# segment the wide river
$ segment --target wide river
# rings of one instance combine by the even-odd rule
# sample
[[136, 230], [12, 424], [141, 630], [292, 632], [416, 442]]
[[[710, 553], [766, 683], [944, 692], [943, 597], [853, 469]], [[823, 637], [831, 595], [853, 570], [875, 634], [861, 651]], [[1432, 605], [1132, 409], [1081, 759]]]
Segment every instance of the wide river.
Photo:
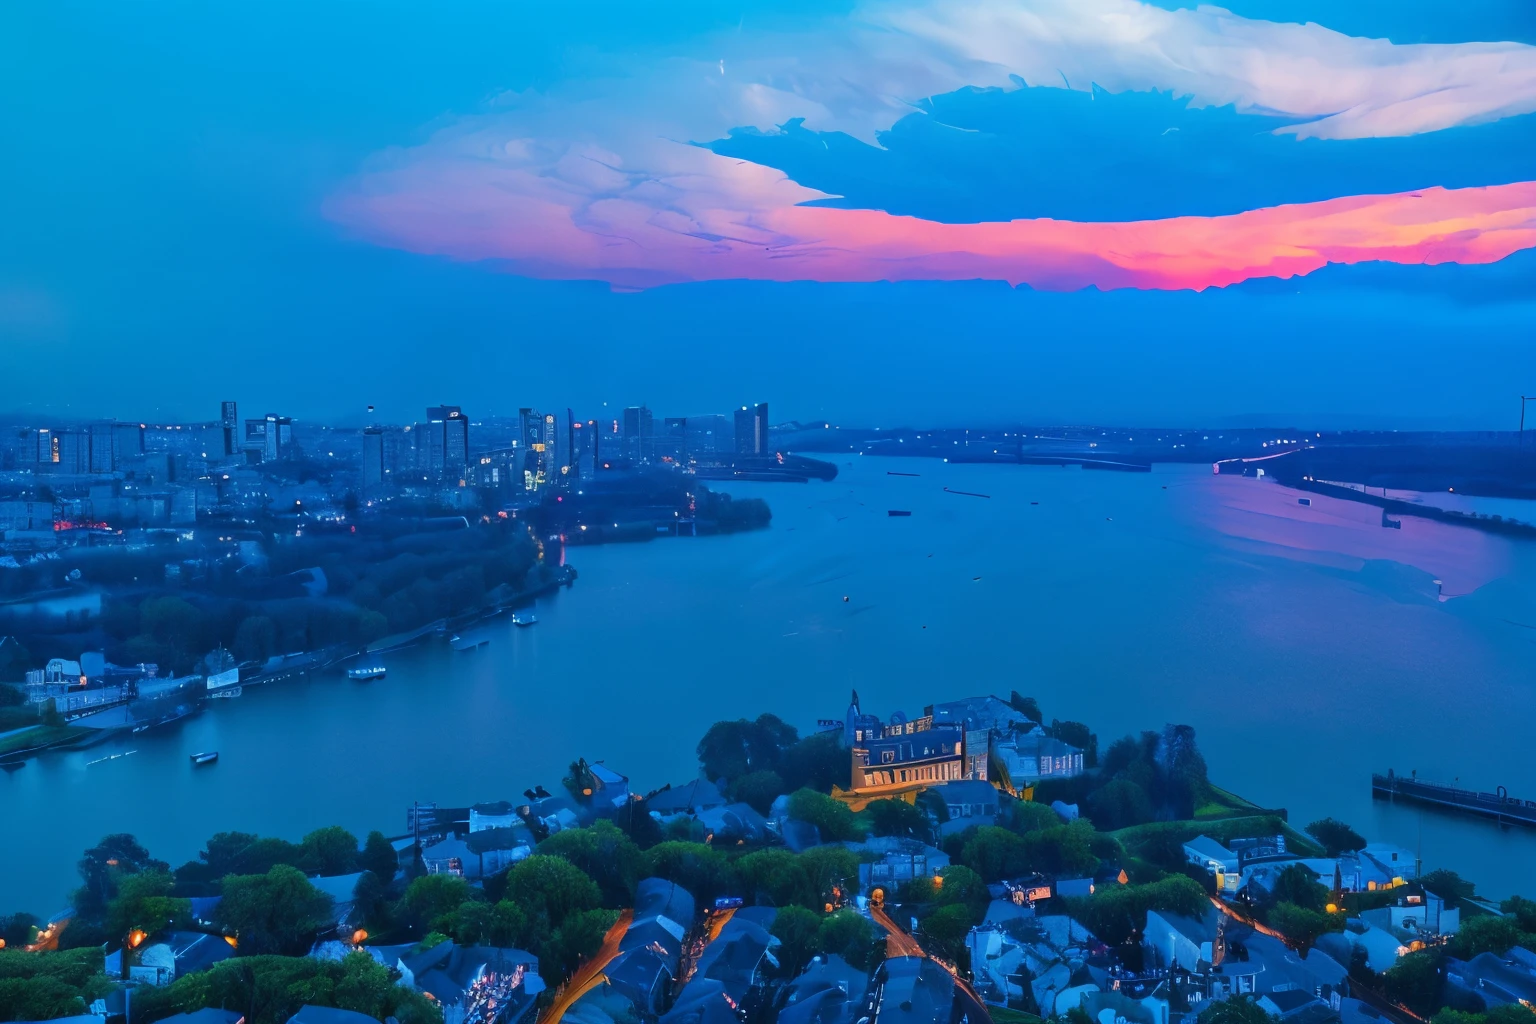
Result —
[[[107, 832], [130, 831], [173, 865], [192, 857], [214, 831], [241, 830], [294, 838], [325, 824], [400, 834], [412, 800], [454, 805], [516, 797], [535, 782], [554, 790], [573, 758], [601, 759], [645, 791], [696, 772], [695, 742], [713, 720], [773, 712], [805, 729], [842, 713], [856, 687], [867, 710], [918, 714], [924, 704], [982, 693], [1036, 695], [1048, 717], [1088, 721], [1101, 741], [1172, 722], [1193, 724], [1214, 780], [1264, 806], [1286, 806], [1298, 825], [1328, 814], [1470, 877], [1490, 896], [1535, 889], [1536, 833], [1371, 801], [1369, 775], [1388, 768], [1536, 798], [1536, 760], [1529, 751], [1536, 714], [1536, 545], [1408, 517], [1400, 530], [1382, 528], [1376, 508], [1318, 498], [1310, 508], [1270, 481], [1212, 476], [1208, 466], [1164, 466], [1147, 475], [850, 457], [833, 483], [729, 485], [732, 494], [765, 496], [775, 512], [771, 529], [743, 535], [573, 549], [578, 583], [538, 603], [538, 625], [518, 630], [505, 616], [481, 625], [490, 645], [458, 654], [439, 640], [387, 656], [388, 678], [361, 685], [336, 674], [251, 689], [177, 726], [38, 761], [0, 780], [0, 911], [54, 912], [65, 905], [80, 852]], [[216, 766], [192, 768], [189, 752], [219, 750]]]

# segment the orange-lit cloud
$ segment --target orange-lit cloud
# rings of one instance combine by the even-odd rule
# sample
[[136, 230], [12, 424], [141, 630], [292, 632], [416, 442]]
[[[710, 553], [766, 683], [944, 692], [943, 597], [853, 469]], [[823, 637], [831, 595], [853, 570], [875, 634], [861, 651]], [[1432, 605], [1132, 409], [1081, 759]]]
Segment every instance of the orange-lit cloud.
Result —
[[1397, 195], [1355, 196], [1254, 210], [1222, 217], [1188, 217], [1119, 223], [1087, 223], [1042, 219], [970, 224], [943, 223], [876, 211], [796, 205], [814, 194], [768, 169], [687, 147], [686, 157], [670, 174], [631, 180], [593, 153], [570, 158], [591, 168], [579, 191], [550, 176], [456, 163], [381, 174], [333, 201], [329, 213], [369, 240], [413, 251], [470, 260], [501, 260], [516, 272], [551, 278], [604, 280], [623, 287], [722, 279], [853, 281], [988, 279], [1057, 291], [1084, 288], [1204, 289], [1261, 277], [1289, 278], [1335, 263], [1489, 263], [1536, 244], [1536, 181], [1466, 189], [1431, 188]]

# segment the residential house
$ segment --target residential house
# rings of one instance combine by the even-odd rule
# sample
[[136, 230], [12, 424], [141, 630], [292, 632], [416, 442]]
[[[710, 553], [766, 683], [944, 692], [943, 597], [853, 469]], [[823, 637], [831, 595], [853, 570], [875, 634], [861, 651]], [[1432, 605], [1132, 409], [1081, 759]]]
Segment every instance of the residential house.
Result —
[[329, 917], [329, 925], [348, 934], [361, 925], [361, 911], [356, 902], [356, 890], [363, 873], [359, 872], [345, 875], [309, 878], [310, 884], [331, 899], [332, 907]]
[[1256, 1003], [1271, 1016], [1289, 1024], [1324, 1024], [1328, 1021], [1338, 1021], [1339, 1016], [1335, 1010], [1311, 992], [1300, 989], [1285, 989], [1268, 992], [1260, 996]]
[[379, 1024], [377, 1019], [361, 1012], [329, 1007], [322, 1007], [307, 1004], [289, 1018], [286, 1024]]
[[786, 999], [778, 1017], [779, 1024], [852, 1024], [861, 1017], [869, 979], [867, 974], [854, 968], [837, 954], [814, 958], [806, 970], [786, 986]]
[[713, 782], [700, 778], [675, 787], [670, 786], [650, 794], [645, 799], [646, 808], [652, 817], [664, 824], [680, 816], [691, 815], [707, 810], [723, 807], [728, 801]]
[[[234, 955], [234, 950], [223, 937], [197, 932], [173, 932], [130, 953], [128, 979], [133, 982], [158, 986], [169, 985], [179, 977], [206, 969]], [[109, 956], [107, 970], [110, 977], [120, 970], [122, 950]]]
[[499, 828], [507, 828], [522, 825], [522, 819], [513, 804], [507, 801], [501, 801], [477, 804], [469, 807], [468, 826], [470, 833]]
[[877, 970], [874, 983], [880, 995], [874, 1000], [876, 1010], [872, 1024], [984, 1024], [991, 1019], [985, 1009], [967, 994], [950, 972], [926, 957], [903, 956], [886, 959]]
[[161, 1019], [161, 1024], [245, 1024], [246, 1017], [238, 1011], [208, 1007], [191, 1012], [176, 1014]]
[[941, 834], [950, 834], [975, 825], [995, 825], [1000, 808], [999, 791], [987, 781], [977, 780], [956, 780], [942, 783], [932, 789], [943, 801], [948, 813], [948, 820], [941, 827]]
[[1385, 888], [1418, 878], [1418, 862], [1416, 856], [1408, 849], [1385, 843], [1371, 843], [1359, 852], [1359, 857], [1366, 870], [1374, 868], [1376, 877], [1383, 879], [1373, 888]]
[[965, 748], [964, 779], [988, 781], [994, 741], [1008, 736], [1017, 730], [1027, 731], [1038, 727], [1005, 701], [990, 695], [931, 705], [925, 709], [925, 714], [938, 724], [959, 724], [964, 730]]
[[1183, 844], [1183, 850], [1188, 863], [1214, 873], [1238, 874], [1238, 855], [1216, 840], [1202, 834]]
[[950, 857], [941, 850], [914, 839], [893, 837], [874, 837], [862, 843], [847, 843], [848, 848], [858, 854], [871, 854], [879, 858], [871, 861], [861, 857], [860, 872], [860, 887], [865, 894], [872, 894], [876, 888], [890, 894], [901, 884], [917, 878], [933, 878], [950, 865]]
[[739, 842], [762, 842], [770, 833], [767, 820], [749, 805], [742, 803], [732, 803], [699, 811], [694, 817], [704, 828], [706, 842], [720, 843]]
[[851, 790], [856, 793], [899, 792], [924, 788], [934, 783], [966, 777], [965, 725], [959, 722], [936, 722], [932, 713], [910, 721], [901, 711], [893, 714], [888, 723], [861, 711], [856, 690], [844, 720], [844, 742], [851, 752]]
[[614, 809], [627, 805], [631, 799], [628, 777], [614, 771], [602, 763], [598, 762], [589, 765], [589, 771], [595, 783], [594, 791], [591, 797], [592, 803]]
[[484, 1011], [491, 1003], [505, 1009], [497, 1016], [506, 1021], [516, 1021], [531, 1008], [545, 985], [537, 972], [538, 960], [534, 954], [517, 949], [480, 946], [461, 946], [446, 940], [429, 950], [398, 958], [397, 964], [402, 983], [431, 996], [443, 1010], [445, 1024], [463, 1024], [486, 1019]]
[[423, 865], [427, 874], [449, 874], [472, 880], [480, 880], [495, 874], [530, 854], [534, 845], [531, 834], [526, 826], [520, 825], [515, 828], [492, 828], [460, 835], [451, 835], [425, 846], [422, 852]]
[[1516, 1003], [1529, 1007], [1536, 1006], [1536, 953], [1518, 945], [1501, 956], [1491, 953], [1482, 953], [1468, 961], [1447, 959], [1446, 976], [1449, 985], [1480, 1000], [1487, 1009]]
[[736, 911], [713, 942], [709, 943], [697, 959], [693, 976], [684, 987], [677, 1004], [661, 1019], [665, 1022], [686, 1021], [701, 1015], [706, 1018], [714, 1012], [708, 1008], [717, 993], [728, 1000], [732, 1008], [741, 1006], [755, 993], [760, 993], [765, 983], [765, 969], [778, 966], [772, 952], [780, 943], [769, 931], [776, 912], [774, 908], [746, 907]]
[[685, 938], [692, 927], [696, 915], [695, 900], [688, 891], [672, 882], [657, 878], [646, 878], [637, 885], [632, 920], [620, 942], [620, 952], [604, 971], [609, 991], [600, 995], [622, 997], [640, 1017], [652, 1019], [669, 1009], [671, 992], [679, 971]]
[[1002, 739], [993, 738], [993, 754], [1007, 770], [1009, 780], [1015, 788], [1021, 789], [1047, 778], [1070, 778], [1081, 774], [1085, 768], [1083, 751], [1046, 734], [1036, 727], [1028, 732], [1015, 732]]

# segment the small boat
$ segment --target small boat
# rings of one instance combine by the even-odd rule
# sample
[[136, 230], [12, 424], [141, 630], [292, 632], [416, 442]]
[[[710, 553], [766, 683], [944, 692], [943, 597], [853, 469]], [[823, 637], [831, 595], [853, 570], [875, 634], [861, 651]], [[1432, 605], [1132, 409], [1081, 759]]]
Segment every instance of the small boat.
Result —
[[208, 751], [191, 754], [190, 759], [194, 765], [201, 765], [210, 764], [216, 762], [219, 756], [218, 751]]
[[355, 681], [368, 681], [384, 677], [388, 670], [382, 666], [368, 666], [349, 669], [347, 673], [348, 678]]
[[512, 621], [514, 625], [521, 627], [525, 627], [533, 625], [538, 621], [536, 615], [530, 612], [517, 612], [512, 615]]
[[0, 769], [8, 773], [14, 772], [19, 770], [25, 766], [26, 760], [12, 760], [14, 761], [0, 762]]
[[910, 517], [913, 513], [909, 510], [902, 510], [892, 509], [887, 512], [889, 517]]
[[484, 637], [472, 638], [466, 638], [456, 635], [450, 638], [450, 643], [455, 651], [467, 651], [475, 649], [488, 643], [488, 639]]

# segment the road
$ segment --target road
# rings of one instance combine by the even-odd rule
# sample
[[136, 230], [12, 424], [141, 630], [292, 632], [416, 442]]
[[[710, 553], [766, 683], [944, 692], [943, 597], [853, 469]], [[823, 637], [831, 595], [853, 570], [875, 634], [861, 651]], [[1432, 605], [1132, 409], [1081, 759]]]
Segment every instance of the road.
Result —
[[897, 926], [883, 908], [871, 905], [870, 910], [871, 916], [875, 923], [887, 932], [887, 957], [913, 956], [922, 957], [926, 955], [919, 943], [909, 934]]
[[633, 911], [626, 908], [605, 935], [599, 950], [583, 964], [561, 989], [548, 1009], [539, 1018], [539, 1024], [557, 1024], [571, 1007], [603, 978], [603, 971], [619, 952], [620, 943], [633, 918]]

